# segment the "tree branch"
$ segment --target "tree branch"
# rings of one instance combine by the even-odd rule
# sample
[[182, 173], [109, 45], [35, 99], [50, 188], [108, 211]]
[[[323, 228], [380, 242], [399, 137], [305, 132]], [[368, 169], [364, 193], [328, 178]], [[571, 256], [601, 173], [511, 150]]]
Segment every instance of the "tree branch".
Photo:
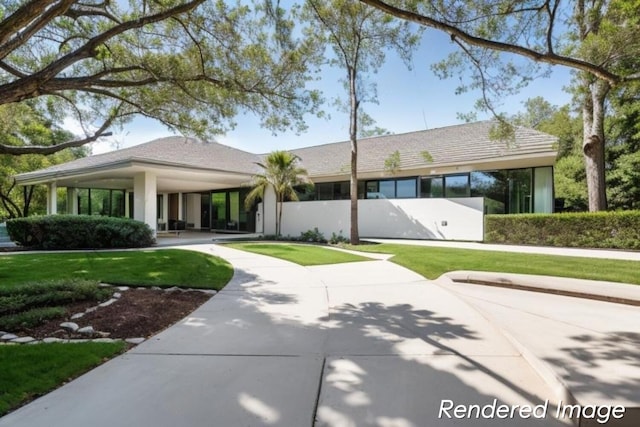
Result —
[[575, 58], [559, 55], [552, 52], [540, 52], [523, 46], [497, 41], [475, 36], [449, 23], [396, 7], [380, 0], [358, 0], [364, 3], [377, 8], [396, 17], [445, 32], [471, 45], [503, 52], [513, 53], [540, 62], [556, 65], [561, 65], [587, 72], [614, 85], [624, 81], [638, 80], [634, 77], [618, 75], [596, 64]]

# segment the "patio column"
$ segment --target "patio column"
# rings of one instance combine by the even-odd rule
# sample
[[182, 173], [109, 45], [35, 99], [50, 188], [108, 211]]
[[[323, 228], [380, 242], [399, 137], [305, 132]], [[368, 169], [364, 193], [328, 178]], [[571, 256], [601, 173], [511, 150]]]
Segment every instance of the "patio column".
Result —
[[77, 188], [67, 187], [67, 213], [73, 215], [78, 215], [78, 193]]
[[178, 220], [184, 220], [183, 215], [183, 194], [184, 193], [180, 192], [178, 194]]
[[47, 215], [53, 215], [57, 214], [57, 184], [54, 182], [52, 182], [47, 185]]
[[145, 222], [154, 232], [157, 231], [157, 200], [156, 175], [149, 172], [141, 172], [134, 175], [134, 219], [140, 221]]

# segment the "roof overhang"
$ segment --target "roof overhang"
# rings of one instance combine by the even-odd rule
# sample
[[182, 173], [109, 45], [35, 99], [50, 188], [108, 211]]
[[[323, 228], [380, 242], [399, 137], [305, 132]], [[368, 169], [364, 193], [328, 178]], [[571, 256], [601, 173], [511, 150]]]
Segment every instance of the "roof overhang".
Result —
[[135, 158], [73, 170], [55, 171], [37, 171], [16, 176], [16, 182], [21, 185], [30, 185], [54, 183], [60, 187], [122, 189], [132, 190], [135, 175], [145, 172], [155, 174], [157, 181], [157, 188], [159, 192], [197, 192], [220, 188], [238, 187], [246, 184], [250, 181], [253, 174], [249, 172], [245, 173], [214, 169], [192, 167], [179, 163], [152, 161]]

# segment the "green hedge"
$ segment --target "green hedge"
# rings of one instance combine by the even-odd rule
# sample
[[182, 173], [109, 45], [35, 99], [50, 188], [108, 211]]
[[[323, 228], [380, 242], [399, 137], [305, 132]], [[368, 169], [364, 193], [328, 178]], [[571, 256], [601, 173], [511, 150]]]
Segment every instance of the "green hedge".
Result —
[[485, 242], [526, 245], [595, 248], [640, 249], [640, 211], [625, 211], [618, 212], [539, 214], [503, 215], [486, 215], [485, 220]]
[[152, 230], [144, 223], [126, 218], [79, 215], [49, 215], [14, 219], [7, 221], [7, 230], [11, 239], [22, 246], [37, 249], [93, 249], [116, 248], [143, 247], [149, 246], [155, 243]]

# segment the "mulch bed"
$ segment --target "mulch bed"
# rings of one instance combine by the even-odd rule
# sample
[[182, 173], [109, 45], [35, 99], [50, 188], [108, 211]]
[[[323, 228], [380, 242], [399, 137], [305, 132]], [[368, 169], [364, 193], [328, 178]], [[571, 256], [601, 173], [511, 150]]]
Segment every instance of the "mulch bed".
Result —
[[[86, 314], [82, 317], [74, 320], [69, 320], [73, 314], [83, 312], [90, 307], [94, 307], [98, 303], [78, 303], [67, 306], [67, 315], [63, 318], [53, 319], [38, 327], [20, 331], [20, 335], [27, 335], [39, 339], [47, 337], [68, 338], [95, 338], [101, 336], [111, 338], [119, 338], [123, 339], [140, 337], [147, 338], [159, 332], [182, 319], [212, 297], [210, 294], [197, 291], [189, 291], [175, 290], [169, 291], [144, 288], [133, 288], [121, 292], [122, 296], [114, 303], [105, 307], [99, 307], [96, 311]], [[66, 320], [78, 324], [80, 328], [91, 325], [95, 330], [105, 334], [90, 336], [67, 332], [58, 325]]]

